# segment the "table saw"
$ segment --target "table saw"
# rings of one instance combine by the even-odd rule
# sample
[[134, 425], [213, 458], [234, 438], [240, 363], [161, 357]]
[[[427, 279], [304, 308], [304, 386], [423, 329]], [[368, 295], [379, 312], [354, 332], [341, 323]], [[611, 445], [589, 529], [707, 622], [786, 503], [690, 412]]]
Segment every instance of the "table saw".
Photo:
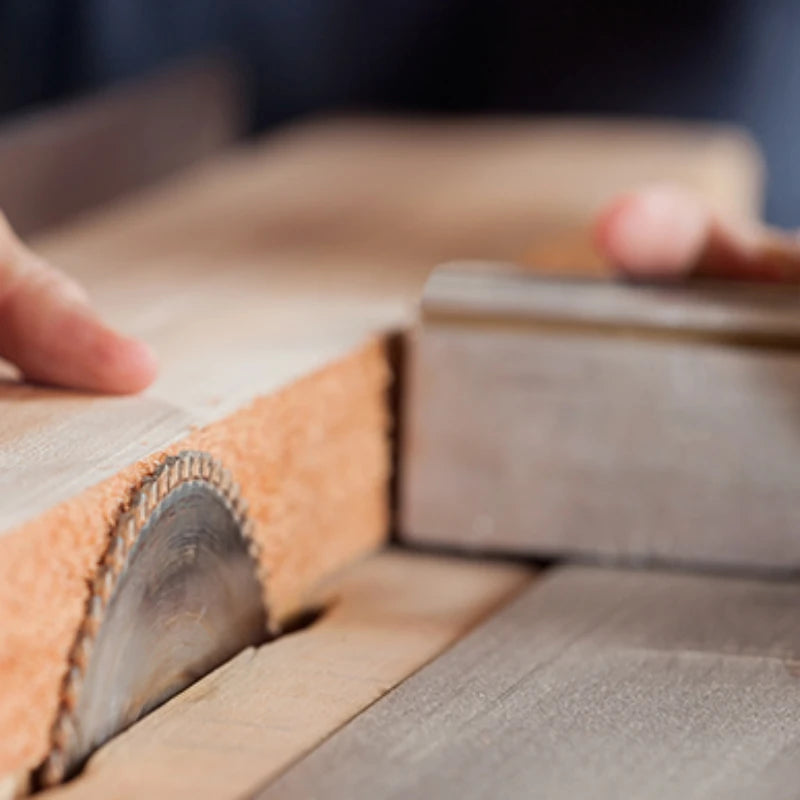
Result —
[[[13, 194], [0, 199], [13, 224], [17, 213], [37, 251], [84, 282], [104, 315], [153, 344], [162, 359], [162, 377], [141, 397], [111, 398], [25, 384], [8, 368], [0, 394], [0, 797], [36, 791], [52, 797], [794, 797], [800, 744], [800, 593], [792, 466], [798, 449], [797, 294], [749, 287], [663, 291], [608, 283], [586, 244], [586, 222], [601, 202], [631, 185], [668, 179], [693, 188], [724, 215], [757, 217], [762, 176], [756, 147], [737, 130], [670, 123], [561, 119], [408, 120], [365, 118], [306, 122], [250, 144], [232, 145], [231, 94], [215, 76], [213, 92], [186, 89], [210, 81], [206, 69], [179, 79], [195, 104], [185, 110], [208, 146], [189, 166], [172, 134], [158, 159], [149, 150], [135, 157], [159, 164], [146, 187], [122, 173], [79, 200], [61, 195], [54, 211]], [[117, 103], [71, 110], [99, 158], [115, 149], [105, 117], [130, 106]], [[0, 155], [43, 176], [41, 139], [15, 132], [0, 142]], [[638, 416], [629, 427], [613, 401], [627, 380], [639, 388]], [[58, 163], [57, 116], [47, 126]], [[654, 494], [653, 474], [673, 481]], [[632, 493], [613, 491], [622, 474]]]

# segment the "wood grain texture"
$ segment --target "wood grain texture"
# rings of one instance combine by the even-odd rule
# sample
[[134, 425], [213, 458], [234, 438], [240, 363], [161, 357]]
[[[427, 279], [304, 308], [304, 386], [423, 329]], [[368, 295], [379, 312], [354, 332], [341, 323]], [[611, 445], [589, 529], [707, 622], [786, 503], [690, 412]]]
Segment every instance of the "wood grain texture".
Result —
[[107, 745], [92, 758], [81, 776], [62, 788], [44, 796], [67, 799], [152, 797], [239, 798], [301, 757], [329, 735], [455, 641], [531, 581], [532, 573], [523, 567], [387, 552], [373, 557], [351, 569], [318, 594], [327, 611], [311, 627], [255, 650], [247, 650]]
[[[499, 121], [472, 124], [365, 120], [302, 126], [192, 170], [183, 177], [34, 242], [36, 248], [87, 285], [99, 310], [126, 330], [150, 341], [164, 364], [159, 382], [142, 399], [80, 398], [73, 394], [20, 395], [15, 385], [2, 393], [11, 404], [0, 459], [24, 470], [29, 460], [42, 453], [34, 472], [39, 476], [46, 456], [48, 480], [20, 492], [20, 481], [0, 488], [0, 534], [188, 432], [194, 426], [207, 424], [351, 351], [373, 333], [409, 324], [427, 274], [438, 263], [464, 255], [514, 260], [540, 232], [548, 232], [562, 220], [585, 220], [601, 201], [630, 184], [660, 177], [683, 181], [735, 212], [753, 211], [758, 204], [758, 159], [740, 135], [714, 129], [614, 123]], [[48, 453], [27, 444], [31, 434], [48, 443]], [[94, 425], [95, 415], [114, 424]], [[556, 187], [546, 178], [561, 175]]]
[[[66, 658], [85, 608], [89, 584], [116, 516], [133, 488], [164, 454], [186, 447], [210, 451], [230, 469], [250, 506], [269, 584], [264, 590], [276, 618], [292, 612], [316, 579], [383, 541], [387, 528], [388, 418], [385, 396], [390, 376], [381, 336], [412, 321], [421, 285], [433, 264], [464, 255], [509, 259], [524, 251], [538, 231], [585, 219], [598, 200], [631, 182], [661, 177], [681, 180], [735, 211], [753, 210], [758, 204], [758, 162], [749, 143], [724, 129], [517, 121], [413, 122], [364, 120], [306, 124], [227, 155], [34, 241], [37, 250], [84, 282], [104, 316], [153, 344], [163, 362], [160, 380], [141, 398], [102, 398], [20, 386], [11, 379], [0, 385], [0, 772], [34, 766], [44, 756]], [[579, 152], [578, 163], [564, 157]]]
[[800, 349], [797, 337], [798, 293], [769, 287], [698, 287], [697, 291], [583, 283], [562, 284], [490, 270], [484, 275], [439, 276], [410, 350], [404, 425], [401, 526], [407, 540], [463, 547], [546, 554], [576, 553], [595, 558], [639, 561], [644, 559], [785, 570], [800, 567], [800, 513], [796, 502], [800, 456]]
[[49, 748], [50, 722], [57, 710], [68, 652], [83, 620], [92, 580], [118, 516], [127, 507], [131, 494], [165, 457], [186, 449], [210, 453], [229, 469], [248, 507], [252, 540], [257, 550], [266, 607], [278, 626], [302, 604], [310, 587], [323, 576], [382, 544], [387, 531], [389, 462], [387, 391], [388, 371], [384, 347], [375, 341], [272, 394], [254, 399], [250, 404], [214, 424], [201, 427], [178, 442], [139, 461], [50, 510], [3, 538], [0, 562], [0, 648], [2, 668], [0, 730], [10, 731], [2, 739], [0, 763], [29, 763]]
[[154, 182], [228, 145], [244, 130], [246, 113], [243, 88], [233, 66], [220, 58], [190, 61], [142, 80], [123, 85], [54, 109], [30, 113], [0, 126], [0, 207], [20, 236], [29, 236]]
[[653, 572], [566, 568], [553, 571], [436, 660], [375, 704], [260, 793], [259, 800], [356, 797], [527, 798], [788, 798], [795, 796], [800, 775], [800, 676], [800, 629], [796, 621], [800, 590], [797, 584]]

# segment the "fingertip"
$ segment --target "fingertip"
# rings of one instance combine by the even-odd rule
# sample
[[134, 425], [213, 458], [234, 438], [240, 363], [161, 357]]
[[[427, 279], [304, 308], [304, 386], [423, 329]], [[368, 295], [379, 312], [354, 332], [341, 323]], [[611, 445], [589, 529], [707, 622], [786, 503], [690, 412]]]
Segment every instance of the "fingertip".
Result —
[[633, 199], [630, 193], [617, 196], [597, 214], [592, 230], [592, 238], [595, 248], [613, 263], [618, 263], [618, 238], [619, 218], [625, 214]]
[[138, 393], [152, 383], [157, 373], [157, 361], [151, 349], [143, 342], [123, 335], [104, 324], [64, 278], [53, 271], [40, 269], [29, 274], [5, 299], [0, 308], [0, 354], [18, 366], [27, 379], [88, 391], [119, 394]]
[[676, 187], [666, 186], [655, 186], [620, 196], [599, 214], [594, 227], [594, 242], [599, 252], [622, 272], [634, 277], [651, 278], [668, 278], [683, 277], [692, 270], [700, 257], [709, 234], [711, 219], [710, 213], [693, 195]]
[[99, 330], [95, 332], [95, 345], [86, 351], [83, 360], [86, 368], [84, 373], [86, 384], [85, 388], [112, 394], [133, 394], [142, 391], [152, 384], [158, 374], [158, 362], [153, 350], [143, 341], [122, 335], [111, 329], [101, 325]]
[[123, 335], [103, 323], [91, 308], [85, 290], [68, 276], [50, 266], [20, 243], [0, 211], [0, 356], [12, 362], [28, 379], [83, 390], [120, 394], [140, 392], [155, 380], [158, 368], [155, 355], [145, 342]]

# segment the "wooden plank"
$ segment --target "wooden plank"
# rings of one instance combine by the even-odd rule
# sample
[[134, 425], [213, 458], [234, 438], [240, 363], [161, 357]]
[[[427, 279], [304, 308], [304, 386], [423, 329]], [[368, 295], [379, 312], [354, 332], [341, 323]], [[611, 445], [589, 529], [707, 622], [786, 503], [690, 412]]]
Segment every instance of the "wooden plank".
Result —
[[[130, 424], [131, 449], [117, 456], [121, 443], [90, 437], [92, 423], [83, 419], [90, 405], [70, 395], [38, 396], [34, 420], [15, 419], [6, 440], [11, 447], [33, 432], [58, 444], [53, 428], [72, 434], [72, 447], [88, 441], [92, 455], [50, 458], [52, 480], [35, 486], [35, 497], [20, 491], [19, 475], [12, 490], [0, 490], [0, 533], [109, 475], [155, 447], [244, 406], [255, 395], [271, 392], [351, 351], [373, 332], [409, 324], [426, 275], [435, 264], [460, 252], [514, 256], [524, 249], [538, 230], [548, 230], [559, 218], [574, 220], [590, 212], [585, 195], [603, 197], [644, 176], [673, 175], [710, 194], [725, 175], [740, 191], [727, 193], [732, 208], [756, 204], [751, 152], [724, 133], [654, 127], [636, 135], [636, 126], [569, 125], [501, 122], [465, 125], [364, 122], [303, 127], [191, 172], [188, 176], [35, 243], [39, 250], [88, 286], [99, 309], [125, 329], [150, 340], [166, 364], [159, 382], [146, 397], [136, 401], [91, 399], [91, 413], [102, 410], [122, 437]], [[556, 194], [541, 185], [548, 169], [569, 152], [581, 152], [582, 171], [569, 177]], [[614, 157], [620, 139], [631, 147], [628, 169], [618, 176]], [[5, 418], [24, 414], [32, 404], [28, 394]], [[157, 436], [139, 445], [142, 427], [161, 426]], [[16, 469], [26, 469], [29, 460], [14, 452]]]
[[319, 594], [327, 611], [310, 627], [255, 650], [245, 651], [98, 751], [78, 779], [45, 797], [82, 799], [150, 797], [237, 798], [256, 789], [265, 779], [274, 776], [451, 644], [530, 581], [532, 572], [522, 567], [424, 556], [394, 551], [375, 556], [347, 572]]
[[[389, 426], [386, 392], [390, 372], [385, 350], [376, 337], [412, 321], [421, 284], [434, 263], [468, 252], [480, 257], [512, 258], [526, 249], [536, 232], [585, 218], [590, 204], [633, 180], [674, 177], [739, 210], [756, 205], [758, 163], [749, 144], [727, 130], [499, 120], [471, 124], [364, 120], [301, 126], [188, 171], [182, 177], [34, 241], [37, 249], [85, 283], [104, 316], [152, 343], [162, 359], [162, 377], [140, 398], [100, 398], [0, 383], [0, 773], [33, 766], [46, 754], [67, 658], [86, 608], [89, 585], [109, 540], [111, 527], [133, 489], [164, 455], [186, 448], [210, 452], [229, 468], [249, 505], [272, 617], [278, 622], [298, 607], [316, 580], [384, 541], [388, 518]], [[553, 172], [569, 152], [579, 154], [580, 169], [570, 163], [557, 181]]]
[[158, 74], [57, 108], [30, 113], [0, 126], [0, 206], [20, 236], [28, 236], [143, 187], [216, 152], [243, 132], [246, 114], [242, 85], [231, 63], [211, 58], [184, 63]]
[[493, 268], [478, 273], [454, 269], [432, 278], [421, 325], [414, 335], [406, 383], [400, 529], [407, 540], [478, 549], [545, 554], [572, 554], [625, 561], [658, 560], [794, 571], [800, 566], [797, 464], [800, 460], [800, 328], [800, 295], [774, 287], [706, 285], [690, 289], [546, 281], [513, 270], [506, 275]]
[[555, 570], [440, 657], [365, 712], [260, 793], [259, 800], [323, 797], [333, 799], [355, 797], [519, 798], [630, 797], [667, 798], [787, 798], [794, 795], [800, 775], [800, 682], [797, 665], [800, 657], [800, 629], [796, 621], [800, 585], [674, 573], [568, 568]]

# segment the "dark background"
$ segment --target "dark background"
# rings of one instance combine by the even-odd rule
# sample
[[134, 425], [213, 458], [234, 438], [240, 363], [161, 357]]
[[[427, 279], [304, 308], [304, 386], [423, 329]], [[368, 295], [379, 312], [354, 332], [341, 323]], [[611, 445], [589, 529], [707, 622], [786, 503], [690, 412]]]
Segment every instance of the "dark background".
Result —
[[0, 0], [0, 116], [81, 93], [146, 72], [178, 57], [222, 49], [234, 54], [250, 75], [257, 99], [253, 129], [259, 130], [296, 116], [320, 110], [381, 109], [455, 112], [500, 111], [623, 113], [731, 121], [747, 126], [765, 150], [769, 170], [768, 219], [787, 226], [800, 225], [800, 3], [795, 0], [701, 0], [697, 2], [570, 0], [554, 2], [424, 0], [79, 0]]

